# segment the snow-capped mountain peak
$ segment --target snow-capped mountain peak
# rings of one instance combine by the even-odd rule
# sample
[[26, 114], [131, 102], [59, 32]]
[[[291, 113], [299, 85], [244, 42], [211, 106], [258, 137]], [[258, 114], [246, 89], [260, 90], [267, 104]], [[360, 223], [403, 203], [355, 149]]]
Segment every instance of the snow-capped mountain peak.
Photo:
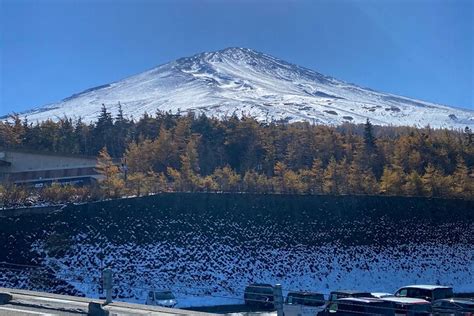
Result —
[[113, 83], [89, 89], [71, 96], [59, 102], [24, 113], [30, 121], [55, 119], [66, 116], [91, 121], [97, 118], [102, 104], [106, 105], [111, 112], [116, 113], [119, 101], [125, 114], [137, 118], [146, 112], [152, 114], [157, 111], [188, 112], [203, 113], [209, 116], [222, 117], [233, 115], [251, 115], [262, 121], [306, 121], [325, 124], [339, 124], [345, 122], [363, 123], [369, 117], [375, 124], [388, 125], [407, 125], [457, 128], [474, 127], [474, 111], [454, 108], [367, 89], [335, 79], [251, 49], [234, 47], [212, 52], [205, 52], [189, 57], [184, 57], [144, 72]]

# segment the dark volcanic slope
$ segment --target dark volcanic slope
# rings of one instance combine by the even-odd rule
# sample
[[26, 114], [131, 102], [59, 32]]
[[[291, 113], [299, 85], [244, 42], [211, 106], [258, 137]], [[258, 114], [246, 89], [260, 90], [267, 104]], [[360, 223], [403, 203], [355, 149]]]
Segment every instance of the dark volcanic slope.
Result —
[[[145, 198], [105, 202], [73, 207], [56, 214], [26, 216], [2, 219], [0, 226], [0, 261], [47, 265], [47, 272], [36, 273], [36, 280], [29, 271], [9, 271], [22, 279], [0, 277], [0, 286], [14, 283], [18, 286], [41, 287], [59, 290], [64, 288], [92, 296], [98, 296], [98, 274], [102, 266], [110, 266], [115, 271], [118, 297], [133, 301], [144, 301], [146, 288], [171, 288], [180, 295], [194, 294], [241, 297], [245, 284], [255, 281], [283, 284], [286, 289], [309, 289], [327, 292], [331, 289], [354, 288], [393, 292], [397, 287], [410, 283], [436, 283], [453, 284], [458, 291], [474, 291], [474, 225], [473, 202], [457, 200], [435, 200], [412, 198], [366, 197], [324, 197], [269, 195], [183, 194], [166, 194]], [[215, 297], [207, 302], [219, 302], [219, 298]]]

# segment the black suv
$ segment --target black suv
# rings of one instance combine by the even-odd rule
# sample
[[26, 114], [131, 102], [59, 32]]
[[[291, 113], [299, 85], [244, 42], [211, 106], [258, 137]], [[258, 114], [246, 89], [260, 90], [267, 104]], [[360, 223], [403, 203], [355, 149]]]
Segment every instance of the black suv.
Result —
[[244, 296], [245, 304], [251, 306], [256, 306], [266, 308], [274, 308], [274, 290], [273, 286], [269, 284], [264, 284], [256, 283], [250, 285], [245, 288]]
[[431, 302], [435, 300], [442, 299], [451, 298], [454, 296], [452, 287], [447, 286], [433, 285], [409, 285], [411, 286], [406, 286], [399, 289], [394, 295], [398, 297], [403, 297], [420, 298]]

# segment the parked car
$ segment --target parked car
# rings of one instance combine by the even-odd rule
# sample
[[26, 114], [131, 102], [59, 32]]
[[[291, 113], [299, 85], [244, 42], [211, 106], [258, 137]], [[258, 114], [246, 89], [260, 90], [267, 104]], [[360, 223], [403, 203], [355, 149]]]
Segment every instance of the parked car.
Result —
[[244, 297], [245, 304], [251, 306], [255, 306], [265, 308], [274, 308], [274, 290], [273, 286], [269, 284], [264, 284], [256, 283], [250, 285], [245, 288]]
[[395, 296], [402, 297], [420, 298], [431, 302], [435, 300], [448, 298], [452, 298], [454, 296], [452, 287], [447, 286], [433, 285], [409, 285], [411, 286], [406, 286], [399, 289], [395, 294]]
[[338, 291], [334, 291], [330, 292], [329, 299], [329, 301], [334, 301], [341, 298], [360, 297], [365, 297], [369, 298], [374, 296], [369, 292], [360, 291], [348, 290], [340, 290]]
[[432, 311], [434, 315], [441, 316], [474, 316], [474, 299], [458, 298], [451, 298], [449, 299], [440, 299], [432, 302]]
[[395, 316], [394, 309], [392, 303], [381, 300], [381, 299], [369, 297], [368, 298], [362, 297], [357, 298], [352, 297], [337, 299], [328, 303], [323, 311], [317, 314], [317, 316], [357, 316], [368, 315], [391, 316]]
[[150, 305], [166, 307], [171, 308], [175, 306], [176, 306], [177, 302], [176, 298], [173, 293], [169, 290], [165, 290], [163, 291], [149, 291], [146, 302], [146, 305]]
[[389, 296], [391, 297], [385, 297], [381, 299], [383, 300], [392, 303], [396, 316], [427, 316], [431, 315], [431, 303], [427, 300], [415, 298], [403, 297]]
[[283, 311], [285, 316], [314, 316], [321, 311], [324, 310], [325, 303], [324, 295], [319, 293], [305, 292], [290, 292], [287, 296], [283, 307]]

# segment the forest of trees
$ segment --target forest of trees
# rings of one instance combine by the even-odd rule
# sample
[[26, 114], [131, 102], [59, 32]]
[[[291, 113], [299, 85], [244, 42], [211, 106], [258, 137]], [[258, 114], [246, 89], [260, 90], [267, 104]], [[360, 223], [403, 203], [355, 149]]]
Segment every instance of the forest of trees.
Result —
[[[56, 200], [58, 195], [65, 199], [86, 200], [169, 191], [238, 192], [308, 194], [370, 194], [463, 198], [471, 200], [474, 196], [474, 138], [470, 129], [458, 130], [407, 127], [375, 126], [368, 121], [363, 125], [345, 124], [338, 126], [313, 125], [307, 122], [289, 123], [261, 123], [251, 117], [235, 115], [222, 120], [190, 114], [181, 116], [170, 113], [145, 114], [139, 119], [125, 118], [119, 105], [119, 114], [114, 118], [103, 105], [99, 119], [94, 124], [68, 118], [32, 123], [13, 115], [8, 122], [0, 122], [0, 148], [14, 148], [92, 156], [98, 156], [97, 170], [104, 175], [104, 179], [98, 186], [87, 188], [67, 188], [56, 185], [45, 189], [45, 199]], [[11, 192], [20, 189], [3, 186], [0, 190], [4, 200], [10, 198]], [[122, 163], [115, 163], [118, 158]]]

